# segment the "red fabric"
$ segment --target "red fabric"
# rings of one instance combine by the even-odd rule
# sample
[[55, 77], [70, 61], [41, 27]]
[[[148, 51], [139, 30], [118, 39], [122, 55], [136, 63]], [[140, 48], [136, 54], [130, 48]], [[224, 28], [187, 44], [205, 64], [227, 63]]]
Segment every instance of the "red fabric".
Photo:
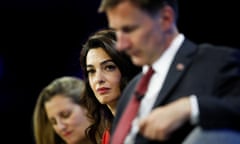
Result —
[[103, 134], [102, 139], [102, 143], [100, 144], [109, 144], [110, 140], [110, 134], [109, 129], [106, 129]]
[[[130, 129], [132, 121], [136, 116], [140, 102], [141, 97], [143, 97], [147, 89], [147, 86], [150, 79], [153, 73], [154, 72], [152, 68], [149, 68], [148, 72], [143, 76], [142, 77], [137, 87], [136, 91], [130, 100], [124, 112], [119, 121], [118, 125], [117, 125], [114, 133], [112, 139], [112, 143], [110, 144], [123, 144], [124, 141]], [[137, 93], [137, 97], [136, 95]]]

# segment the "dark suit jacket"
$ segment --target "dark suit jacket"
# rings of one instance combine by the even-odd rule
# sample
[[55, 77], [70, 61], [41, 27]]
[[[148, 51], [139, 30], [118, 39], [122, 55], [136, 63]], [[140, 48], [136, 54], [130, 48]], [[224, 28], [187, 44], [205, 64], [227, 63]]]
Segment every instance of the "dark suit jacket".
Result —
[[[203, 128], [209, 129], [214, 128], [232, 128], [240, 131], [240, 53], [235, 49], [227, 47], [210, 45], [211, 44], [205, 44], [197, 45], [186, 39], [177, 53], [168, 73], [164, 84], [154, 105], [155, 108], [169, 103], [179, 98], [196, 94], [198, 101], [200, 114], [199, 121], [200, 119], [199, 125]], [[112, 135], [119, 120], [134, 90], [136, 84], [142, 74], [138, 74], [129, 84], [125, 89], [118, 104], [117, 111], [111, 131]], [[137, 144], [157, 143], [168, 144], [180, 144], [187, 135], [189, 134], [193, 127], [188, 121], [187, 123], [175, 132], [172, 135], [170, 140], [165, 142], [156, 142], [147, 140], [139, 134], [137, 137]], [[184, 70], [177, 70], [176, 65], [180, 63], [184, 65]]]

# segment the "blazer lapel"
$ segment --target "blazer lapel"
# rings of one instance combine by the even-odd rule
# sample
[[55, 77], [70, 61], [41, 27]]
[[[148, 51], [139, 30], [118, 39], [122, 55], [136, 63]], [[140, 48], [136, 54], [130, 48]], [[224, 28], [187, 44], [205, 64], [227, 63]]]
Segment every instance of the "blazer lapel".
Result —
[[159, 95], [154, 105], [154, 107], [157, 106], [162, 103], [165, 98], [166, 98], [168, 94], [171, 90], [177, 83], [181, 77], [190, 65], [192, 61], [193, 56], [196, 51], [197, 47], [196, 45], [188, 40], [185, 40], [182, 45], [178, 51], [172, 64], [170, 67], [169, 71], [166, 78], [162, 88], [160, 91]]

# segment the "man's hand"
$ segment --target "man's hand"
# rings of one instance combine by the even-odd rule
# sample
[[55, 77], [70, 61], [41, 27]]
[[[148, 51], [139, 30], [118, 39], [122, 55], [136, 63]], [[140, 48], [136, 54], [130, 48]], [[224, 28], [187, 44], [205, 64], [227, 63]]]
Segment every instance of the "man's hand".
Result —
[[188, 120], [190, 119], [191, 111], [190, 99], [189, 97], [185, 97], [177, 100], [164, 106], [159, 107], [152, 110], [150, 114], [143, 119], [139, 121], [139, 123], [140, 133], [144, 136], [149, 139], [163, 141], [168, 139], [172, 132], [179, 128], [182, 125]]

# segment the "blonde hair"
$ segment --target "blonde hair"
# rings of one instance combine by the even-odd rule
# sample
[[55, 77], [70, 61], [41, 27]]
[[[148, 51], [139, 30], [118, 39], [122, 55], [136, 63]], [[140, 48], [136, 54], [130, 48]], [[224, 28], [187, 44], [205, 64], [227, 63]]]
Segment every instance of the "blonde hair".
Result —
[[64, 76], [65, 77], [61, 77], [54, 80], [43, 89], [40, 93], [35, 106], [33, 116], [33, 124], [34, 136], [36, 144], [63, 144], [65, 143], [55, 132], [52, 126], [47, 117], [46, 112], [44, 106], [44, 104], [58, 94], [60, 94], [69, 98], [75, 103], [80, 105], [81, 99], [82, 96], [85, 88], [85, 84], [84, 81], [76, 77]]

